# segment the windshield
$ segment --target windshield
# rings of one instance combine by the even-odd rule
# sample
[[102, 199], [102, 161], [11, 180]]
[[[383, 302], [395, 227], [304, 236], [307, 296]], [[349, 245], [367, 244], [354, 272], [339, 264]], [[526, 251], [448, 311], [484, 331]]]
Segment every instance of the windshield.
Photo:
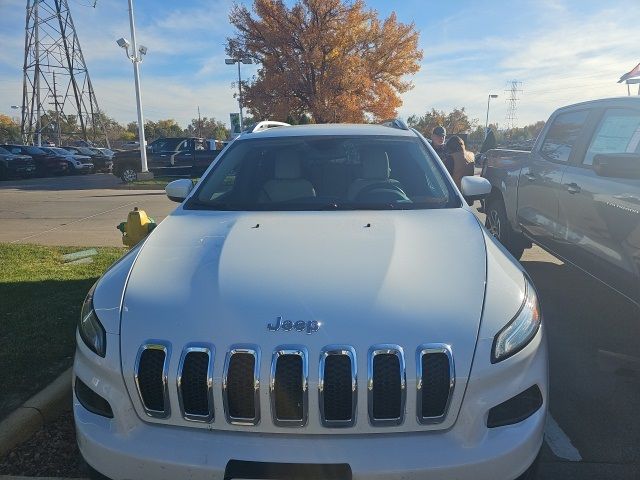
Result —
[[63, 155], [69, 155], [72, 153], [62, 148], [56, 147], [51, 147], [48, 149], [54, 153], [55, 153]]
[[34, 155], [38, 155], [47, 154], [43, 150], [37, 147], [31, 146], [26, 146], [25, 148], [25, 152], [26, 150], [28, 154]]
[[167, 138], [163, 139], [159, 139], [151, 143], [148, 147], [152, 152], [171, 151], [176, 151], [180, 143], [184, 141], [184, 138]]
[[438, 208], [459, 206], [459, 201], [440, 169], [421, 141], [417, 137], [373, 136], [348, 137], [341, 135], [237, 140], [202, 182], [198, 190], [186, 208], [226, 210], [348, 210], [371, 209], [377, 210]]

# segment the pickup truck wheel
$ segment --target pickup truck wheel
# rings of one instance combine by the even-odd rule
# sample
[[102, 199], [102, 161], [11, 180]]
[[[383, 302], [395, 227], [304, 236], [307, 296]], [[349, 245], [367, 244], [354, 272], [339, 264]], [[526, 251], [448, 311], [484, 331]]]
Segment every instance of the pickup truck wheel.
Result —
[[126, 183], [130, 183], [134, 182], [137, 178], [137, 173], [136, 171], [133, 167], [129, 166], [124, 166], [120, 173], [120, 178]]
[[524, 245], [518, 241], [517, 233], [512, 230], [509, 223], [504, 205], [501, 199], [493, 198], [488, 201], [486, 209], [486, 218], [485, 225], [491, 234], [499, 240], [516, 259], [520, 259], [524, 251]]

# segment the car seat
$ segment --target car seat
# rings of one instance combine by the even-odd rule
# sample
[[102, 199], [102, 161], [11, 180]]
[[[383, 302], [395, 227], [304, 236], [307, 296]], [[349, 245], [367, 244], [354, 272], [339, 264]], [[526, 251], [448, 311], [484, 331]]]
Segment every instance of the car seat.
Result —
[[284, 150], [280, 154], [274, 161], [274, 178], [269, 180], [264, 183], [259, 200], [261, 203], [272, 202], [278, 202], [307, 197], [315, 197], [316, 193], [312, 183], [302, 177], [301, 161], [294, 150]]

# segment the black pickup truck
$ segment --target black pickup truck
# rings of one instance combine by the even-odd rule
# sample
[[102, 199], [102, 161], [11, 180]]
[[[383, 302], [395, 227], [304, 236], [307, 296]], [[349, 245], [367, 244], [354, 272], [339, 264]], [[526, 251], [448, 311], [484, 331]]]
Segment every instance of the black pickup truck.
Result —
[[[176, 138], [159, 138], [147, 146], [147, 161], [149, 170], [158, 176], [189, 176], [196, 177], [201, 175], [219, 154], [221, 150], [216, 150], [211, 148], [214, 142], [200, 138], [190, 137], [180, 137]], [[113, 158], [113, 174], [121, 178], [126, 182], [134, 181], [141, 168], [140, 149], [117, 152]]]

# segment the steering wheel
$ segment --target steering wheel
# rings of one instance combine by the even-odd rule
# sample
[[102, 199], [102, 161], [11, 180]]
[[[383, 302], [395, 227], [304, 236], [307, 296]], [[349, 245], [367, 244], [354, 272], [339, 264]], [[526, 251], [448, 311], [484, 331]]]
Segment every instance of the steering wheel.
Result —
[[378, 191], [377, 193], [381, 193], [384, 192], [395, 196], [397, 200], [412, 202], [406, 194], [400, 187], [392, 183], [384, 182], [378, 182], [369, 185], [360, 190], [355, 197], [356, 200], [359, 200], [366, 195]]

